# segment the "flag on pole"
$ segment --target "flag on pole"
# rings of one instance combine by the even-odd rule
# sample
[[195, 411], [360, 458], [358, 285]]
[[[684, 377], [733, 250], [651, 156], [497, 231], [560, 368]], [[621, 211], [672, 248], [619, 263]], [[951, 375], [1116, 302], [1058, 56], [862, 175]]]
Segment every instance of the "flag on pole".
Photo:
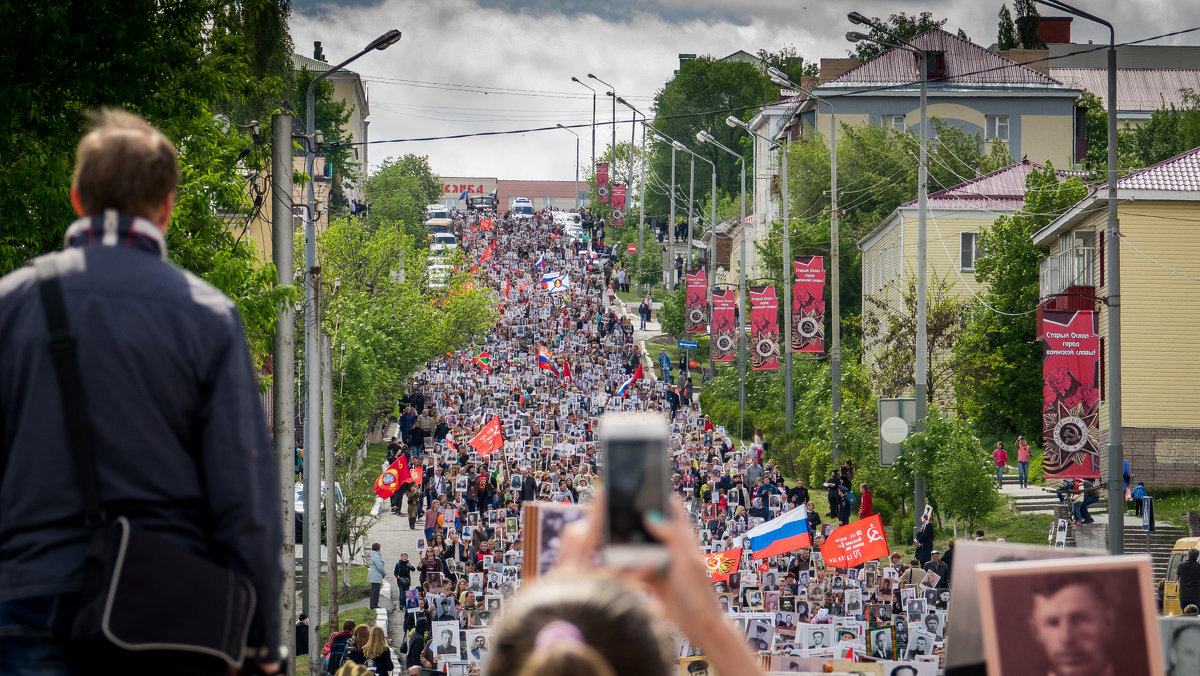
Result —
[[501, 429], [500, 421], [498, 417], [493, 417], [469, 443], [481, 456], [487, 455], [502, 447], [504, 442]]
[[617, 395], [623, 398], [627, 396], [629, 389], [636, 381], [644, 378], [642, 365], [640, 362], [635, 371], [628, 380], [624, 382], [618, 390]]
[[570, 286], [569, 274], [565, 273], [561, 275], [557, 275], [553, 273], [547, 273], [542, 277], [541, 284], [543, 288], [553, 293], [567, 290]]
[[736, 548], [713, 553], [705, 557], [705, 562], [710, 582], [727, 581], [730, 574], [738, 572], [742, 558], [743, 548]]
[[812, 540], [809, 530], [806, 509], [800, 506], [752, 529], [745, 535], [753, 552], [753, 558], [757, 560], [785, 554], [799, 549], [812, 546]]
[[473, 350], [471, 361], [472, 363], [482, 369], [485, 373], [490, 375], [490, 353], [485, 351]]
[[536, 269], [545, 269], [545, 255], [546, 254], [542, 253], [539, 258], [535, 265]]
[[572, 382], [574, 382], [571, 372], [570, 367], [568, 360], [564, 356], [563, 369], [563, 379]]
[[821, 546], [821, 553], [827, 565], [836, 568], [846, 568], [859, 565], [868, 561], [888, 557], [890, 553], [882, 525], [881, 515], [876, 515], [840, 526], [829, 535]]
[[412, 480], [405, 456], [401, 455], [375, 480], [374, 491], [381, 499], [388, 499], [403, 485]]
[[459, 195], [458, 200], [463, 200], [467, 199], [468, 194], [468, 190], [463, 190], [461, 194]]
[[553, 364], [553, 358], [552, 354], [547, 347], [543, 345], [538, 345], [538, 362], [539, 368], [551, 371], [556, 376], [561, 376], [558, 370]]
[[507, 300], [510, 296], [510, 282], [506, 277], [504, 284], [504, 295]]

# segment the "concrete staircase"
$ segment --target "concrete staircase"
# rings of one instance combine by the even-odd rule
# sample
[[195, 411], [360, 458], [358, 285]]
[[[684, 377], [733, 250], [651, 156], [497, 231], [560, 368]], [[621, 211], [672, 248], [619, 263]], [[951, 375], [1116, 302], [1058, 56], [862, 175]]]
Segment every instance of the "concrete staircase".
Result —
[[1130, 554], [1149, 552], [1152, 556], [1155, 580], [1159, 580], [1165, 577], [1172, 548], [1177, 540], [1188, 536], [1187, 531], [1184, 527], [1156, 525], [1156, 530], [1148, 533], [1137, 526], [1126, 525], [1124, 529], [1124, 552]]
[[[1019, 512], [1040, 513], [1052, 514], [1059, 503], [1057, 496], [1053, 491], [1039, 486], [1030, 486], [1024, 489], [1018, 488], [1018, 477], [1012, 474], [1005, 474], [1002, 493], [1014, 500], [1014, 509]], [[1100, 501], [1089, 506], [1089, 512], [1093, 515], [1107, 513], [1107, 501], [1103, 497]]]

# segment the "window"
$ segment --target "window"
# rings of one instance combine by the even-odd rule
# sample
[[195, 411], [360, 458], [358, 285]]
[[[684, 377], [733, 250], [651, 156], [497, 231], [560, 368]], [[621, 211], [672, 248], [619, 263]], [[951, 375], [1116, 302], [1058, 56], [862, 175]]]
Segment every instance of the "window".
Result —
[[968, 272], [974, 271], [974, 264], [981, 254], [978, 247], [978, 232], [960, 232], [960, 267], [961, 271]]
[[998, 141], [1009, 142], [1009, 116], [1005, 115], [985, 116], [985, 141]]
[[907, 130], [906, 117], [905, 115], [883, 115], [882, 120], [885, 127], [893, 130], [903, 132]]
[[864, 286], [867, 290], [869, 292], [871, 288], [871, 269], [869, 257], [863, 257], [863, 268], [862, 277]]
[[1071, 267], [1071, 276], [1067, 281], [1069, 286], [1094, 286], [1094, 275], [1096, 250], [1094, 244], [1096, 235], [1090, 231], [1077, 230], [1073, 234], [1073, 241]]
[[947, 75], [947, 68], [945, 55], [945, 51], [927, 51], [928, 60], [927, 73], [928, 80], [944, 79]]

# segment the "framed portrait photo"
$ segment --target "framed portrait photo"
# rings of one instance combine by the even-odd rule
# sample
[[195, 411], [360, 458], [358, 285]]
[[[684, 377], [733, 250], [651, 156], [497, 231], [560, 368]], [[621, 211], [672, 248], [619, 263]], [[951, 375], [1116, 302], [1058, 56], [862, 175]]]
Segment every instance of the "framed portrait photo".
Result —
[[[1153, 591], [1154, 580], [1149, 555], [1127, 555], [985, 564], [976, 567], [987, 674], [1112, 673], [1122, 676], [1150, 676], [1165, 673]], [[1005, 650], [1005, 646], [1026, 645], [1028, 650]]]

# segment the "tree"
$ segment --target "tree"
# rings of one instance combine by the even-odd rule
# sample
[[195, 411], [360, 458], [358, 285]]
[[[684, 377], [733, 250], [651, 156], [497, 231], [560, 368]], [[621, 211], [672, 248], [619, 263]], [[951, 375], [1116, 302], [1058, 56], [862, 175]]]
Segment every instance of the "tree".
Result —
[[[901, 396], [912, 389], [916, 346], [917, 279], [910, 275], [905, 280], [900, 306], [894, 306], [878, 296], [867, 296], [866, 301], [872, 311], [863, 316], [864, 342], [875, 355], [875, 362], [872, 368], [872, 379], [883, 396], [894, 397]], [[933, 275], [927, 288], [926, 323], [928, 353], [927, 396], [930, 402], [935, 401], [935, 394], [948, 395], [954, 374], [953, 349], [958, 339], [962, 314], [969, 304], [953, 292], [953, 284], [945, 278]]]
[[672, 338], [678, 340], [685, 338], [686, 284], [679, 284], [675, 291], [667, 293], [658, 314], [658, 318], [663, 331]]
[[1011, 13], [1006, 3], [1003, 3], [998, 15], [999, 19], [997, 38], [997, 50], [1004, 51], [1015, 49], [1018, 44], [1016, 29]]
[[980, 160], [978, 172], [981, 176], [1011, 165], [1013, 162], [1008, 144], [1003, 141], [995, 140], [991, 142], [987, 155]]
[[[977, 177], [980, 173], [984, 160], [982, 135], [978, 131], [969, 134], [960, 127], [937, 117], [929, 119], [932, 134], [936, 142], [930, 146], [928, 167], [931, 192], [949, 188]], [[915, 151], [919, 153], [919, 144]]]
[[1046, 45], [1042, 38], [1038, 35], [1037, 30], [1040, 23], [1040, 15], [1034, 0], [1014, 0], [1014, 6], [1016, 13], [1015, 25], [1020, 48], [1029, 50], [1038, 49], [1046, 49]]
[[[947, 19], [935, 20], [931, 12], [925, 11], [915, 16], [910, 16], [903, 12], [890, 15], [885, 22], [878, 17], [872, 17], [872, 23], [883, 25], [887, 32], [872, 28], [868, 34], [871, 39], [894, 44], [898, 41], [906, 42], [918, 35], [930, 30], [943, 28]], [[857, 43], [850, 55], [864, 62], [888, 48], [870, 40], [864, 40]]]
[[820, 67], [818, 62], [806, 62], [793, 44], [789, 44], [774, 52], [764, 49], [759, 49], [756, 56], [764, 62], [767, 67], [775, 67], [782, 71], [789, 80], [799, 83], [803, 77], [811, 77], [819, 75]]
[[[344, 100], [332, 100], [333, 88], [329, 80], [321, 80], [314, 89], [314, 109], [316, 120], [316, 127], [323, 135], [322, 151], [325, 155], [330, 174], [334, 178], [330, 200], [331, 207], [341, 210], [348, 204], [344, 192], [345, 185], [354, 185], [354, 169], [359, 164], [353, 160], [353, 148], [349, 144], [352, 139], [348, 126], [353, 107]], [[307, 89], [316, 74], [305, 67], [295, 73], [291, 94], [296, 109], [297, 120], [304, 129], [308, 129], [308, 122], [305, 118], [307, 106]]]
[[409, 154], [399, 159], [387, 158], [370, 178], [365, 187], [366, 198], [372, 206], [367, 218], [367, 227], [371, 229], [381, 228], [400, 229], [422, 245], [425, 241], [424, 220], [426, 206], [440, 199], [442, 191], [440, 179], [431, 171], [427, 157]]
[[987, 285], [983, 304], [973, 305], [954, 349], [956, 369], [954, 387], [958, 409], [984, 434], [1021, 434], [1036, 439], [1041, 432], [1042, 350], [1036, 340], [1033, 310], [1039, 302], [1039, 264], [1050, 249], [1032, 244], [1032, 235], [1085, 196], [1088, 190], [1079, 178], [1060, 180], [1049, 162], [1044, 169], [1031, 171], [1026, 178], [1025, 206], [1010, 216], [1002, 216], [980, 234], [979, 249], [985, 253], [975, 262], [976, 280]]
[[967, 532], [972, 532], [977, 524], [999, 505], [999, 496], [992, 472], [989, 468], [988, 458], [967, 422], [961, 419], [946, 416], [938, 406], [930, 406], [924, 421], [924, 431], [913, 434], [902, 444], [905, 451], [902, 466], [910, 473], [914, 470], [931, 479], [929, 497], [931, 502], [942, 517], [967, 520]]
[[662, 284], [663, 276], [663, 269], [662, 254], [657, 246], [650, 246], [646, 252], [639, 252], [635, 269], [635, 280], [638, 284], [652, 287]]

